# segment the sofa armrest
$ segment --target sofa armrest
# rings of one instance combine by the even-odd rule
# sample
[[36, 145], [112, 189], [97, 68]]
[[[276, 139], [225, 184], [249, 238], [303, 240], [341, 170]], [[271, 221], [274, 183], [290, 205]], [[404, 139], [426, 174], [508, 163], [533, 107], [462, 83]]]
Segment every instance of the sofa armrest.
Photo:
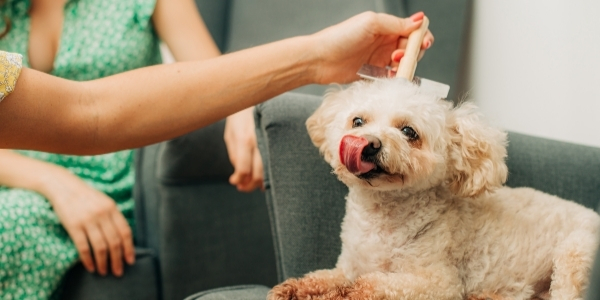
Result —
[[136, 263], [132, 266], [125, 265], [124, 274], [120, 279], [112, 275], [101, 276], [96, 273], [91, 273], [87, 272], [81, 263], [78, 263], [69, 270], [65, 277], [62, 289], [61, 299], [66, 300], [120, 300], [118, 299], [127, 300], [131, 299], [148, 300], [161, 299], [159, 284], [159, 275], [157, 263], [154, 253], [151, 250], [136, 248]]
[[595, 210], [600, 200], [600, 148], [579, 145], [510, 132], [508, 138], [509, 142], [507, 162], [509, 173], [507, 185], [513, 187], [527, 186], [567, 199], [572, 200]]
[[270, 214], [280, 281], [290, 277], [297, 277], [315, 269], [332, 268], [335, 264], [341, 248], [340, 228], [345, 206], [344, 198], [348, 190], [331, 172], [330, 166], [320, 157], [318, 150], [311, 142], [305, 127], [305, 119], [311, 115], [321, 102], [320, 97], [297, 93], [286, 93], [258, 106], [255, 117], [258, 142], [265, 168], [266, 198]]

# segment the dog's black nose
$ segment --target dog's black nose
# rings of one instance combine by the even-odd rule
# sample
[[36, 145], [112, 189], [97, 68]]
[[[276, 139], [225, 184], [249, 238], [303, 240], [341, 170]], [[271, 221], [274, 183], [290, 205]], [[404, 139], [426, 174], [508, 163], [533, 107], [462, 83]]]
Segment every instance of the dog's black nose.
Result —
[[381, 141], [377, 138], [373, 136], [369, 135], [365, 135], [363, 136], [369, 143], [369, 144], [363, 148], [363, 149], [361, 154], [366, 157], [374, 156], [375, 155], [380, 151], [381, 147]]

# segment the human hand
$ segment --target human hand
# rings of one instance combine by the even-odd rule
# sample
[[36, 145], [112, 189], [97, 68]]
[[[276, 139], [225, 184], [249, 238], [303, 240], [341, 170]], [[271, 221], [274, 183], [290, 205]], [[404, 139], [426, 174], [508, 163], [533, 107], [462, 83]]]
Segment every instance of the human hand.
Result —
[[[361, 66], [366, 63], [382, 67], [387, 66], [396, 67], [403, 55], [403, 50], [406, 46], [408, 35], [421, 26], [424, 15], [421, 11], [405, 19], [385, 14], [369, 12], [365, 12], [336, 25], [325, 29], [311, 36], [314, 42], [319, 63], [316, 64], [315, 77], [317, 83], [325, 84], [332, 83], [346, 83], [358, 79], [356, 73]], [[419, 58], [423, 56], [424, 50], [432, 45], [434, 40], [433, 35], [428, 31], [423, 40]]]
[[101, 275], [107, 275], [107, 265], [109, 257], [112, 273], [116, 276], [121, 276], [123, 272], [123, 259], [131, 266], [135, 260], [135, 253], [131, 228], [122, 214], [118, 209], [113, 199], [91, 187], [78, 177], [65, 170], [61, 170], [56, 173], [43, 189], [43, 193], [52, 205], [59, 219], [73, 241], [79, 253], [81, 261], [88, 272], [96, 271]]
[[227, 117], [226, 121], [224, 137], [230, 161], [234, 167], [234, 172], [229, 179], [230, 184], [234, 185], [239, 191], [250, 192], [257, 188], [263, 188], [263, 167], [262, 160], [257, 145], [253, 115], [253, 107], [249, 108]]

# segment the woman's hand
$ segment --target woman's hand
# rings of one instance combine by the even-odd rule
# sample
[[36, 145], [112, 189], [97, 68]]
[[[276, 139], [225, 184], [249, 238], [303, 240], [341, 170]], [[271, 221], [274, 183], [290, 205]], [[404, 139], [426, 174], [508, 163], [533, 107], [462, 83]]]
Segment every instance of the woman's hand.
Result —
[[263, 167], [262, 160], [257, 145], [253, 115], [253, 107], [249, 108], [227, 117], [226, 121], [224, 138], [230, 160], [234, 168], [234, 173], [229, 177], [229, 182], [236, 187], [239, 191], [250, 192], [257, 188], [263, 188]]
[[[402, 49], [406, 47], [406, 40], [410, 33], [420, 27], [424, 15], [421, 11], [408, 18], [404, 19], [381, 13], [365, 12], [319, 32], [313, 35], [319, 63], [316, 70], [316, 82], [323, 84], [334, 83], [345, 83], [358, 79], [356, 73], [361, 66], [366, 63], [378, 66], [397, 66], [403, 54]], [[428, 49], [433, 43], [433, 36], [429, 31], [423, 40], [422, 49]]]
[[91, 187], [81, 179], [64, 169], [59, 169], [41, 190], [44, 195], [49, 200], [62, 224], [72, 239], [80, 255], [81, 260], [85, 268], [90, 272], [96, 271], [102, 275], [107, 275], [108, 263], [109, 258], [112, 272], [116, 276], [121, 276], [123, 272], [123, 259], [130, 265], [135, 262], [135, 255], [131, 228], [122, 214], [118, 209], [114, 200]]

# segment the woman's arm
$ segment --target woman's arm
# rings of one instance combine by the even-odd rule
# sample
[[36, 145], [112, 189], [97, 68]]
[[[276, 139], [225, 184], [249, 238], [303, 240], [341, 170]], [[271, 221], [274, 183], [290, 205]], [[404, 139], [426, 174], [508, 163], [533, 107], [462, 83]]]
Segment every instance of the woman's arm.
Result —
[[45, 190], [46, 183], [50, 181], [52, 176], [53, 170], [61, 168], [58, 166], [33, 159], [19, 154], [13, 151], [1, 149], [0, 152], [0, 176], [0, 185], [16, 188], [31, 190], [43, 194]]
[[110, 257], [110, 268], [115, 276], [123, 275], [123, 259], [129, 264], [134, 264], [135, 256], [132, 233], [128, 223], [111, 198], [93, 188], [63, 167], [24, 156], [9, 150], [0, 150], [0, 185], [34, 191], [48, 199], [59, 219], [73, 241], [80, 255], [80, 259], [87, 270], [91, 272], [96, 271], [102, 275], [106, 275], [109, 268], [107, 263]]
[[[221, 55], [201, 16], [192, 0], [158, 0], [153, 16], [153, 21], [159, 37], [164, 41], [171, 51], [176, 61], [197, 61]], [[263, 166], [257, 144], [253, 116], [253, 106], [226, 117], [226, 121], [224, 139], [226, 144], [229, 157], [234, 169], [229, 181], [241, 191], [251, 191], [262, 186], [263, 180]]]
[[288, 39], [199, 62], [178, 63], [144, 68], [93, 81], [81, 83], [69, 81], [28, 69], [23, 69], [14, 92], [0, 103], [0, 148], [35, 149], [63, 153], [94, 154], [138, 147], [175, 137], [212, 123], [236, 112], [266, 100], [286, 91], [311, 83], [343, 83], [358, 79], [356, 72], [364, 62], [381, 66], [390, 64], [392, 52], [397, 49], [398, 41], [420, 26], [421, 22], [382, 14], [364, 13], [312, 35]]

